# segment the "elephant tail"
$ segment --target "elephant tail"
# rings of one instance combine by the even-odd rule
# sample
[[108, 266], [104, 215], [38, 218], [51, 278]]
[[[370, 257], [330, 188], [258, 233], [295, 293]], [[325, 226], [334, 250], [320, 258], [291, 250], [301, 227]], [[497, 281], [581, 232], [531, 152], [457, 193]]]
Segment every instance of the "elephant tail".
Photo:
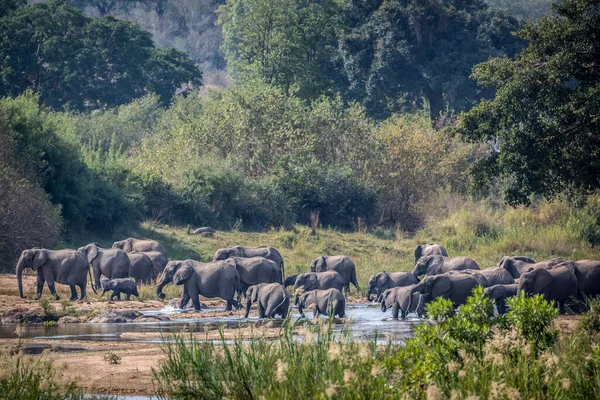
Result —
[[282, 274], [282, 282], [280, 283], [284, 284], [285, 274], [284, 264], [283, 259], [280, 265]]
[[92, 276], [91, 271], [91, 270], [88, 265], [88, 271], [90, 279], [90, 283], [93, 291], [96, 295], [98, 294], [95, 288], [95, 287]]

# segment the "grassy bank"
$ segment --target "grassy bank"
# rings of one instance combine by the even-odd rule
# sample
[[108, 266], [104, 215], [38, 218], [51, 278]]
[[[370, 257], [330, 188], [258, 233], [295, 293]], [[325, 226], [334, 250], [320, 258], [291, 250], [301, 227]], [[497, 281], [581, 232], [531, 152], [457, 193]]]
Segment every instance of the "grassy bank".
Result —
[[218, 231], [214, 238], [186, 234], [186, 228], [156, 224], [147, 222], [129, 232], [111, 238], [78, 237], [63, 245], [75, 247], [95, 241], [109, 247], [113, 240], [131, 236], [157, 239], [167, 247], [171, 259], [195, 259], [209, 262], [217, 249], [238, 244], [248, 246], [270, 245], [281, 251], [285, 261], [286, 274], [308, 271], [310, 263], [315, 256], [342, 254], [350, 256], [356, 262], [359, 282], [364, 287], [370, 275], [381, 270], [397, 271], [412, 270], [414, 263], [414, 249], [417, 244], [434, 242], [444, 245], [452, 256], [464, 255], [472, 257], [483, 268], [493, 266], [505, 255], [527, 255], [537, 260], [559, 257], [570, 259], [600, 258], [600, 248], [591, 246], [595, 239], [595, 230], [600, 230], [593, 207], [574, 209], [567, 201], [543, 202], [534, 207], [512, 208], [487, 202], [477, 202], [446, 197], [443, 202], [430, 206], [429, 217], [424, 228], [410, 235], [399, 229], [368, 228], [347, 232], [325, 228], [318, 228], [314, 235], [310, 227], [297, 225], [292, 229], [274, 229], [264, 232]]

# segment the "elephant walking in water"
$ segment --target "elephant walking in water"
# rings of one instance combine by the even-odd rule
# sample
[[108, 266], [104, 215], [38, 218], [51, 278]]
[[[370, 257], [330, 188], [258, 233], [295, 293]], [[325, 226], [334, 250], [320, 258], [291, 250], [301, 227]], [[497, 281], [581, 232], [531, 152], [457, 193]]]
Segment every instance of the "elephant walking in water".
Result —
[[226, 262], [221, 262], [202, 263], [192, 260], [185, 260], [181, 261], [172, 261], [168, 263], [162, 274], [156, 289], [158, 297], [162, 299], [166, 297], [162, 290], [165, 285], [171, 282], [177, 285], [183, 285], [184, 289], [180, 307], [183, 309], [191, 298], [196, 310], [201, 310], [199, 297], [200, 295], [210, 298], [219, 297], [227, 301], [227, 305], [226, 310], [228, 311], [235, 307], [239, 309], [240, 305], [236, 299], [236, 295], [238, 295], [240, 284], [239, 274], [234, 266]]
[[423, 303], [420, 299], [420, 293], [414, 293], [412, 301], [409, 309], [409, 295], [411, 290], [414, 285], [390, 288], [384, 291], [381, 297], [381, 311], [385, 313], [388, 308], [392, 308], [392, 317], [395, 319], [399, 318], [404, 319], [410, 312], [416, 312], [419, 317], [424, 316], [424, 310]]
[[359, 292], [361, 291], [358, 282], [356, 274], [356, 268], [354, 262], [349, 257], [342, 255], [337, 256], [321, 256], [316, 258], [311, 262], [310, 269], [311, 272], [318, 272], [335, 271], [339, 273], [344, 280], [344, 287], [346, 295], [348, 295], [350, 291], [350, 283], [352, 283]]
[[399, 287], [412, 285], [418, 283], [418, 279], [412, 274], [408, 272], [396, 272], [390, 273], [386, 271], [383, 271], [371, 276], [368, 282], [368, 286], [366, 295], [367, 301], [371, 302], [371, 295], [376, 294], [376, 301], [378, 301], [382, 294], [388, 289]]
[[316, 317], [320, 314], [332, 316], [337, 316], [340, 318], [345, 318], [345, 298], [341, 291], [331, 288], [333, 289], [321, 290], [315, 290], [304, 293], [302, 296], [296, 298], [296, 302], [298, 306], [298, 310], [302, 316], [304, 308], [314, 305], [314, 316]]
[[288, 313], [290, 297], [284, 286], [280, 283], [262, 283], [248, 287], [246, 294], [247, 303], [246, 307], [245, 318], [249, 318], [248, 317], [252, 303], [257, 303], [259, 316], [261, 318], [273, 318], [277, 315], [281, 315], [282, 318], [286, 318]]
[[[71, 295], [70, 300], [77, 300], [77, 294], [76, 287], [80, 287], [80, 299], [84, 299], [86, 296], [87, 277], [90, 272], [88, 262], [79, 251], [67, 249], [54, 251], [45, 249], [29, 249], [22, 252], [16, 267], [16, 272], [20, 297], [24, 299], [22, 280], [22, 273], [25, 268], [29, 268], [37, 272], [37, 281], [36, 300], [41, 297], [44, 284], [46, 282], [52, 295], [58, 300], [60, 299], [55, 290], [55, 282], [63, 284], [69, 285], [71, 290]], [[92, 284], [92, 289], [95, 291]]]

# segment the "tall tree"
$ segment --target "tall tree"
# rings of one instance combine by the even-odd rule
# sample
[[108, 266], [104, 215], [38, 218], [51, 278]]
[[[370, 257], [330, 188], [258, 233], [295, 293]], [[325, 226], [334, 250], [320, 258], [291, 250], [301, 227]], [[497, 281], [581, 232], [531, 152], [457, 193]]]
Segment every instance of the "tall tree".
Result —
[[475, 170], [482, 185], [498, 176], [506, 182], [505, 198], [510, 204], [529, 203], [531, 194], [538, 193], [551, 197], [568, 189], [588, 191], [600, 188], [600, 0], [565, 0], [553, 7], [553, 16], [542, 18], [539, 22], [526, 25], [517, 35], [529, 41], [529, 45], [513, 60], [506, 58], [496, 58], [475, 67], [474, 77], [482, 84], [494, 87], [497, 93], [493, 100], [484, 101], [463, 116], [459, 130], [464, 136], [473, 140], [485, 140], [497, 142], [496, 148]]
[[260, 79], [269, 84], [281, 87], [286, 90], [295, 85], [300, 95], [305, 98], [315, 98], [331, 89], [339, 77], [333, 61], [336, 50], [336, 30], [339, 5], [336, 0], [228, 0], [225, 5], [219, 8], [219, 22], [223, 28], [224, 41], [223, 48], [227, 62], [228, 71], [236, 81], [249, 81], [255, 79]]
[[82, 12], [72, 7], [64, 0], [50, 0], [45, 2], [29, 5], [20, 5], [0, 18], [0, 96], [17, 96], [29, 88], [39, 93], [41, 102], [54, 108], [64, 107], [77, 110], [92, 109], [123, 104], [152, 92], [159, 94], [163, 103], [168, 103], [172, 95], [183, 87], [184, 92], [201, 83], [201, 73], [187, 55], [174, 49], [160, 50], [155, 48], [150, 34], [132, 23], [111, 18], [91, 19], [84, 16]]
[[469, 78], [472, 66], [493, 56], [514, 53], [520, 44], [510, 35], [518, 26], [517, 21], [500, 12], [491, 12], [482, 0], [347, 0], [344, 12], [345, 17], [339, 45], [344, 64], [344, 69], [350, 83], [349, 97], [360, 101], [376, 117], [382, 118], [401, 110], [423, 107], [423, 98], [427, 101], [431, 118], [434, 122], [446, 108], [452, 111], [469, 109], [483, 94]]

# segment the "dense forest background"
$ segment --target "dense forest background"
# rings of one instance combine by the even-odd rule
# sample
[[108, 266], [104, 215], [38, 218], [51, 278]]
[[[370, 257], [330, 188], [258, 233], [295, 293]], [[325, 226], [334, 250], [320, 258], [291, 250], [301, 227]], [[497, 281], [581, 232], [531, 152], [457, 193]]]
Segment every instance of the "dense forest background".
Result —
[[225, 0], [51, 0], [27, 3], [23, 0], [0, 0], [0, 248], [8, 256], [5, 267], [27, 246], [53, 246], [62, 238], [88, 233], [116, 236], [146, 219], [159, 223], [250, 230], [290, 227], [296, 223], [329, 226], [346, 231], [393, 227], [399, 232], [414, 232], [459, 203], [476, 201], [492, 208], [565, 201], [577, 233], [591, 245], [600, 243], [600, 206], [594, 193], [600, 186], [600, 117], [600, 21], [598, 0], [564, 0], [552, 8], [550, 1], [460, 0]]

